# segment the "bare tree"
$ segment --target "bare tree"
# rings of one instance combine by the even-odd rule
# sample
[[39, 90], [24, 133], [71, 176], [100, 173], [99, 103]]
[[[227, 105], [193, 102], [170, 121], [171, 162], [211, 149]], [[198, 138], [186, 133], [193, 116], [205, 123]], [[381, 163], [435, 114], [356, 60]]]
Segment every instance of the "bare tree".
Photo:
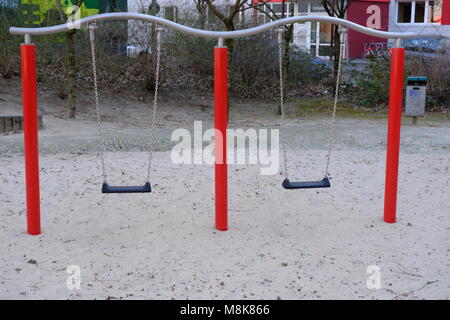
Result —
[[206, 12], [207, 6], [205, 1], [203, 0], [194, 0], [194, 3], [197, 11], [199, 15], [199, 25], [200, 29], [204, 30], [206, 25]]
[[[65, 36], [66, 38], [65, 45], [66, 43], [66, 61], [67, 67], [66, 71], [67, 87], [67, 116], [70, 120], [76, 117], [75, 82], [76, 66], [75, 35], [78, 29], [74, 28], [68, 31], [67, 31]], [[61, 23], [66, 23], [68, 18], [73, 18], [81, 7], [84, 1], [85, 0], [77, 0], [74, 7], [72, 11], [68, 13], [67, 18], [62, 8], [61, 0], [56, 0], [56, 6], [58, 10], [60, 17]]]
[[[285, 0], [282, 1], [282, 9], [281, 14], [279, 14], [273, 10], [273, 8], [269, 5], [271, 0], [260, 0], [257, 2], [253, 2], [250, 7], [262, 13], [271, 20], [273, 21], [285, 18], [286, 14], [285, 10], [286, 6], [285, 4]], [[284, 25], [284, 49], [283, 56], [284, 54], [283, 61], [283, 74], [287, 75], [289, 69], [290, 53], [290, 44], [293, 38], [294, 24]], [[278, 114], [281, 114], [281, 104], [278, 109]], [[291, 7], [293, 11], [293, 7], [291, 6]], [[290, 13], [293, 15], [293, 12]]]
[[[245, 6], [248, 2], [248, 0], [235, 0], [235, 3], [232, 5], [230, 4], [226, 13], [221, 12], [218, 6], [214, 4], [214, 0], [198, 0], [197, 2], [201, 2], [206, 3], [210, 10], [212, 14], [218, 18], [224, 25], [226, 31], [232, 31], [236, 30], [235, 23], [235, 19], [239, 14], [241, 12], [249, 8], [249, 6]], [[231, 61], [231, 59], [234, 47], [234, 43], [233, 39], [226, 39], [225, 43], [228, 48], [228, 60]]]
[[[345, 19], [347, 10], [352, 0], [321, 0], [322, 5], [329, 16]], [[332, 30], [332, 44], [331, 49], [332, 49], [330, 57], [333, 61], [333, 77], [335, 83], [337, 76], [337, 71], [340, 58], [339, 55], [339, 49], [341, 44], [338, 27], [339, 26], [333, 25]]]

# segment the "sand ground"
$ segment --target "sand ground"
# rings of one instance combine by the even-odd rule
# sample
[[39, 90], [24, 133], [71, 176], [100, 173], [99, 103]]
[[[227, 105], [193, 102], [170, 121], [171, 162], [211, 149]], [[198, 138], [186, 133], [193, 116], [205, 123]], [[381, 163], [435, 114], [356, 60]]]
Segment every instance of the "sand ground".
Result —
[[[50, 97], [41, 96], [39, 101], [45, 127], [40, 133], [41, 161], [42, 236], [26, 235], [23, 145], [21, 133], [0, 136], [0, 298], [5, 299], [299, 299], [448, 299], [450, 295], [450, 173], [449, 168], [450, 124], [446, 122], [431, 124], [424, 122], [403, 127], [399, 179], [398, 221], [395, 225], [382, 222], [384, 186], [386, 120], [339, 119], [335, 150], [332, 161], [332, 188], [324, 190], [288, 191], [281, 188], [281, 175], [261, 176], [258, 165], [232, 165], [229, 171], [229, 232], [219, 232], [214, 229], [214, 168], [208, 165], [174, 165], [170, 158], [170, 132], [179, 126], [191, 130], [193, 121], [202, 119], [207, 127], [212, 124], [213, 114], [209, 102], [190, 103], [182, 102], [163, 103], [155, 134], [158, 142], [152, 173], [153, 192], [149, 194], [105, 195], [100, 193], [101, 178], [95, 132], [94, 112], [88, 103], [77, 121], [61, 119], [61, 106]], [[105, 129], [110, 135], [106, 157], [111, 181], [118, 183], [143, 180], [149, 130], [146, 103], [116, 100], [106, 103]], [[309, 179], [319, 178], [324, 169], [327, 137], [327, 118], [289, 119], [287, 126], [291, 174]], [[230, 119], [230, 127], [279, 128], [279, 120], [269, 107], [255, 105], [233, 107]], [[20, 97], [3, 94], [0, 106], [3, 113], [20, 113]], [[81, 289], [69, 290], [66, 285], [69, 265], [79, 266], [81, 271]], [[381, 289], [367, 289], [367, 268], [373, 264], [380, 268]]]

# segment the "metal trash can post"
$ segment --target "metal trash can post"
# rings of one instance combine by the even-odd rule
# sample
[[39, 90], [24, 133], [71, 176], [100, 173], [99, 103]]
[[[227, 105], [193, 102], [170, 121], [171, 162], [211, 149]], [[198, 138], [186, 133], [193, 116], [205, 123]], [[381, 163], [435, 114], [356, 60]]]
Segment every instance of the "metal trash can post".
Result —
[[407, 84], [405, 104], [405, 116], [409, 116], [412, 117], [412, 124], [417, 124], [417, 117], [425, 117], [426, 93], [426, 88], [428, 80], [427, 77], [417, 76], [413, 76], [407, 78]]

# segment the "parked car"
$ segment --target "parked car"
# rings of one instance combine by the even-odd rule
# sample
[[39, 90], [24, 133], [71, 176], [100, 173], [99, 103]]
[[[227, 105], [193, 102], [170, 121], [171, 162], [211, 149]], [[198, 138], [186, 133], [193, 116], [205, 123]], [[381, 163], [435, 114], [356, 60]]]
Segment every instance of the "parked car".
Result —
[[413, 39], [409, 39], [403, 40], [402, 45], [404, 46], [406, 53], [411, 55], [418, 54], [446, 54], [448, 51], [448, 47], [445, 45], [443, 40], [432, 39], [428, 38], [415, 38]]

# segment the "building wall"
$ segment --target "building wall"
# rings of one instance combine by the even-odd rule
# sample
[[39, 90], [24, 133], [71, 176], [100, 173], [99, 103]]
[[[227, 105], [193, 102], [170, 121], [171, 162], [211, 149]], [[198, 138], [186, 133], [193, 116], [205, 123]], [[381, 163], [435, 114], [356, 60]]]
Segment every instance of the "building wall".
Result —
[[443, 5], [442, 3], [443, 8], [443, 10], [442, 8], [443, 14], [441, 24], [444, 25], [450, 25], [450, 0], [443, 0]]
[[[390, 4], [389, 13], [390, 18], [389, 21], [389, 31], [394, 32], [413, 32], [417, 33], [419, 39], [421, 34], [426, 33], [434, 33], [442, 35], [450, 38], [450, 0], [436, 0], [441, 2], [442, 8], [440, 21], [433, 23], [426, 21], [422, 23], [418, 23], [412, 22], [409, 23], [399, 22], [398, 15], [398, 8], [399, 0], [392, 0]], [[414, 3], [415, 1], [411, 0], [409, 1], [399, 1], [402, 2]], [[432, 1], [426, 1], [427, 5]]]
[[[390, 0], [353, 0], [350, 4], [347, 11], [347, 19], [363, 26], [377, 30], [388, 31], [389, 23], [389, 6]], [[374, 43], [383, 45], [388, 43], [386, 39], [378, 38], [354, 31], [350, 29], [348, 32], [348, 58], [359, 58], [364, 56], [366, 46]]]

